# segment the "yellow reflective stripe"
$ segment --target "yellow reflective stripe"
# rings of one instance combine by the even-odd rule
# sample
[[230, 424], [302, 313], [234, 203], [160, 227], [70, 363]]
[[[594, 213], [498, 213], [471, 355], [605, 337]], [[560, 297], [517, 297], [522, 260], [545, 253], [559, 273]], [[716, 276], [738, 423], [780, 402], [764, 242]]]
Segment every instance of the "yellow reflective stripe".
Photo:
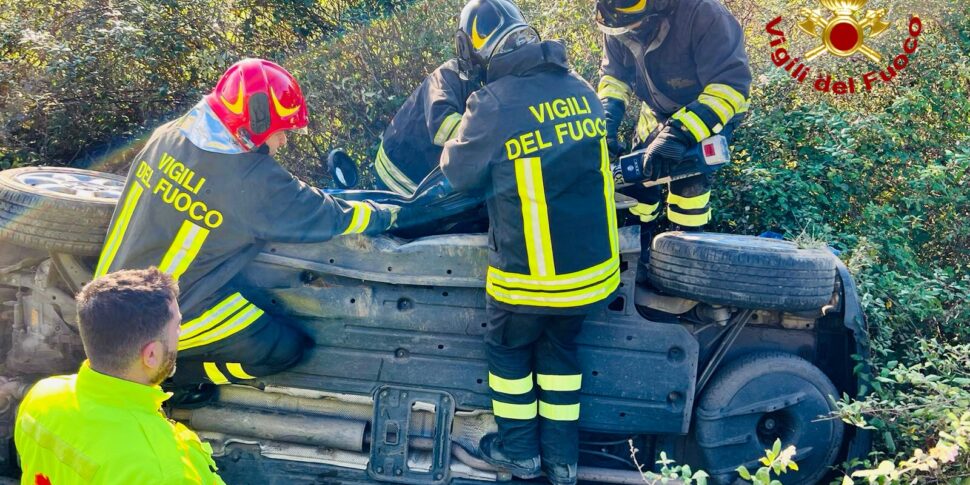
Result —
[[600, 141], [601, 153], [601, 171], [603, 178], [605, 204], [607, 225], [611, 244], [611, 258], [619, 264], [619, 251], [618, 228], [616, 217], [614, 177], [610, 165], [608, 146], [604, 136]]
[[241, 364], [233, 362], [228, 362], [230, 363], [226, 363], [226, 367], [229, 373], [233, 376], [240, 379], [255, 379], [256, 377], [249, 374], [244, 371]]
[[492, 401], [493, 413], [497, 417], [520, 420], [525, 420], [534, 419], [537, 415], [537, 401], [527, 404], [511, 404], [494, 400]]
[[555, 291], [579, 289], [597, 282], [619, 268], [618, 258], [611, 258], [606, 261], [583, 271], [572, 273], [541, 278], [505, 272], [490, 266], [487, 273], [487, 279], [493, 281], [501, 286], [525, 289], [534, 289], [546, 291]]
[[568, 375], [557, 375], [537, 374], [536, 379], [540, 388], [547, 391], [579, 391], [581, 387], [582, 374]]
[[680, 110], [673, 115], [672, 118], [679, 121], [685, 125], [698, 142], [711, 136], [711, 132], [704, 122], [694, 113], [686, 109], [686, 107]]
[[735, 112], [731, 105], [724, 99], [714, 96], [705, 94], [701, 94], [698, 99], [700, 103], [712, 109], [717, 115], [721, 123], [724, 124], [733, 117]]
[[515, 159], [516, 177], [522, 212], [524, 233], [530, 271], [531, 275], [544, 276], [555, 275], [555, 268], [552, 249], [545, 192], [542, 176], [541, 163], [539, 157]]
[[188, 268], [197, 256], [210, 231], [185, 219], [172, 244], [167, 251], [160, 264], [159, 270], [170, 275], [177, 280]]
[[383, 143], [379, 147], [375, 165], [380, 179], [393, 191], [403, 195], [410, 195], [417, 189], [417, 184], [414, 182], [396, 167], [386, 154], [383, 148]]
[[657, 219], [661, 214], [661, 212], [654, 214], [643, 215], [639, 215], [639, 219], [641, 223], [645, 223], [650, 222]]
[[461, 113], [452, 113], [445, 118], [439, 127], [433, 141], [434, 145], [443, 146], [448, 141], [454, 137], [458, 126], [462, 118]]
[[610, 277], [599, 284], [578, 290], [561, 292], [549, 292], [505, 289], [495, 285], [494, 281], [490, 280], [486, 282], [486, 292], [500, 302], [519, 305], [529, 305], [545, 307], [574, 307], [594, 303], [605, 298], [619, 285], [620, 275], [618, 271]]
[[229, 337], [245, 329], [263, 315], [263, 311], [254, 305], [250, 304], [237, 314], [214, 330], [200, 335], [194, 338], [179, 341], [179, 350], [184, 350], [209, 344]]
[[110, 267], [127, 230], [129, 224], [133, 213], [139, 201], [144, 189], [140, 182], [134, 181], [131, 186], [123, 204], [122, 208], [103, 249], [94, 275], [95, 278], [102, 276], [107, 272]]
[[716, 96], [729, 102], [732, 106], [734, 112], [739, 114], [747, 111], [748, 107], [748, 102], [742, 94], [731, 86], [724, 84], [713, 83], [706, 86], [704, 90], [704, 93]]
[[92, 481], [100, 468], [99, 464], [69, 443], [58, 436], [36, 420], [32, 415], [25, 411], [21, 415], [17, 426], [26, 436], [30, 438], [40, 447], [49, 451], [62, 463], [71, 469], [86, 482]]
[[218, 384], [228, 384], [229, 382], [228, 378], [219, 370], [215, 363], [211, 362], [204, 362], [203, 366], [206, 375], [213, 383]]
[[580, 409], [580, 403], [564, 405], [547, 403], [540, 400], [538, 404], [539, 410], [539, 415], [547, 419], [558, 421], [575, 421], [579, 419]]
[[354, 209], [351, 221], [348, 227], [342, 234], [350, 234], [361, 233], [365, 231], [369, 224], [372, 212], [371, 206], [367, 203], [355, 201], [346, 201], [355, 208]]
[[597, 90], [597, 94], [600, 99], [607, 98], [617, 99], [628, 105], [631, 99], [633, 92], [628, 84], [612, 76], [605, 75], [600, 78]]
[[629, 211], [634, 215], [638, 216], [641, 222], [650, 222], [658, 218], [661, 212], [658, 210], [659, 206], [659, 202], [654, 204], [649, 204], [639, 203], [635, 206], [630, 208]]
[[683, 214], [672, 210], [668, 210], [668, 220], [673, 223], [688, 227], [699, 227], [705, 225], [710, 219], [711, 215], [711, 211], [709, 210], [702, 214]]
[[[601, 287], [611, 285], [618, 278], [619, 262], [619, 247], [616, 223], [613, 178], [609, 165], [609, 157], [605, 139], [601, 139], [601, 170], [604, 186], [603, 192], [606, 211], [606, 221], [611, 253], [608, 259], [587, 269], [571, 273], [541, 275], [533, 273], [528, 275], [506, 272], [494, 267], [489, 267], [487, 274], [487, 288], [492, 296], [500, 300], [517, 300], [523, 302], [529, 301], [544, 306], [578, 306], [587, 301], [597, 301], [604, 296]], [[525, 225], [528, 231], [529, 215], [523, 215]], [[528, 184], [520, 183], [520, 191]], [[561, 291], [561, 293], [550, 293], [554, 291]]]
[[532, 373], [525, 377], [518, 379], [508, 379], [500, 377], [489, 372], [489, 387], [494, 391], [506, 394], [515, 395], [525, 394], [533, 390], [533, 377]]
[[667, 198], [667, 203], [670, 205], [675, 205], [682, 209], [701, 209], [708, 205], [710, 200], [711, 192], [709, 191], [700, 195], [691, 197], [685, 197], [669, 192]]
[[636, 128], [637, 137], [641, 140], [645, 140], [658, 124], [655, 116], [645, 103], [641, 107], [639, 119]]
[[193, 320], [186, 322], [181, 325], [180, 341], [189, 339], [216, 326], [245, 305], [249, 303], [241, 294], [237, 292], [223, 300], [212, 308]]

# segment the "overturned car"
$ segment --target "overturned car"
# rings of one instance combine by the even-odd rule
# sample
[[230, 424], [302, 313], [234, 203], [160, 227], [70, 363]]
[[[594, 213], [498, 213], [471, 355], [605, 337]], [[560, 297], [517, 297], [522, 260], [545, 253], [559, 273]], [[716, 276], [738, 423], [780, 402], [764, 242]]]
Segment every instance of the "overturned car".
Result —
[[[488, 238], [463, 215], [479, 210], [476, 202], [446, 192], [433, 174], [411, 198], [375, 191], [340, 191], [341, 196], [420, 206], [431, 219], [405, 232], [379, 237], [341, 237], [324, 244], [271, 244], [237, 278], [259, 307], [300, 325], [317, 343], [303, 361], [289, 371], [240, 385], [219, 386], [216, 398], [203, 404], [166, 409], [172, 418], [185, 422], [211, 444], [226, 483], [375, 483], [452, 484], [513, 480], [476, 457], [479, 438], [493, 429], [483, 338], [486, 328], [484, 287]], [[791, 242], [711, 233], [666, 233], [655, 239], [649, 277], [656, 293], [634, 284], [639, 241], [638, 226], [620, 228], [622, 283], [601, 311], [589, 316], [577, 341], [584, 374], [581, 419], [580, 481], [603, 483], [642, 483], [631, 457], [631, 445], [640, 450], [639, 462], [652, 463], [662, 450], [674, 459], [708, 471], [716, 484], [734, 483], [738, 465], [752, 467], [776, 439], [796, 447], [799, 470], [785, 475], [786, 485], [819, 484], [839, 461], [868, 452], [868, 435], [829, 416], [840, 396], [860, 393], [868, 347], [865, 324], [852, 278], [843, 264], [826, 249], [802, 250]], [[16, 476], [17, 464], [12, 435], [17, 404], [31, 384], [48, 375], [74, 373], [83, 358], [72, 295], [89, 280], [124, 179], [113, 175], [75, 169], [38, 167], [0, 171], [0, 473]]]

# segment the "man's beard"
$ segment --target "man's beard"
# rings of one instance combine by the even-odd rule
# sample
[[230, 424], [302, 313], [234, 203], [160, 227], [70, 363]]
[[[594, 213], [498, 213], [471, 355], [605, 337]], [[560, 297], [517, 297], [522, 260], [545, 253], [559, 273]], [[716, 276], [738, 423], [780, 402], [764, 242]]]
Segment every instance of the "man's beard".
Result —
[[151, 380], [154, 386], [160, 385], [165, 380], [173, 376], [176, 370], [176, 365], [177, 349], [169, 351], [167, 345], [164, 345], [165, 356], [166, 355], [164, 364], [161, 366]]

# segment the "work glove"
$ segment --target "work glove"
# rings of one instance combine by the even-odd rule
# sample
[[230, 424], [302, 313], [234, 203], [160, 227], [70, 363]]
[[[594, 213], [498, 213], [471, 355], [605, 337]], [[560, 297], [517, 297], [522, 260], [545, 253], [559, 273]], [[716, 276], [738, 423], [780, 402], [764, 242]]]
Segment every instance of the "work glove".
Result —
[[409, 229], [427, 223], [433, 219], [433, 214], [425, 207], [411, 203], [400, 206], [396, 206], [399, 210], [396, 215], [395, 221], [390, 228], [391, 230], [400, 229]]
[[671, 124], [667, 124], [646, 148], [644, 160], [648, 163], [658, 164], [660, 159], [665, 159], [672, 164], [679, 162], [684, 159], [686, 153], [692, 144], [692, 141], [679, 129]]
[[645, 155], [645, 150], [640, 150], [621, 157], [615, 162], [610, 164], [615, 183], [621, 185], [632, 184], [648, 180], [655, 180], [660, 177], [662, 163], [658, 160], [651, 160]]
[[615, 183], [620, 184], [629, 184], [658, 179], [665, 170], [683, 160], [690, 146], [690, 141], [677, 127], [668, 125], [660, 128], [651, 133], [646, 148], [621, 157], [611, 165]]
[[611, 159], [615, 159], [624, 153], [627, 148], [625, 144], [619, 140], [618, 132], [623, 119], [625, 115], [625, 106], [622, 101], [612, 98], [606, 98], [602, 100], [604, 111], [604, 116], [606, 123], [606, 136], [607, 146]]
[[379, 203], [375, 202], [370, 203], [379, 211], [384, 212], [388, 214], [388, 223], [384, 230], [389, 230], [395, 227], [398, 220], [398, 216], [401, 209], [401, 207], [397, 205]]

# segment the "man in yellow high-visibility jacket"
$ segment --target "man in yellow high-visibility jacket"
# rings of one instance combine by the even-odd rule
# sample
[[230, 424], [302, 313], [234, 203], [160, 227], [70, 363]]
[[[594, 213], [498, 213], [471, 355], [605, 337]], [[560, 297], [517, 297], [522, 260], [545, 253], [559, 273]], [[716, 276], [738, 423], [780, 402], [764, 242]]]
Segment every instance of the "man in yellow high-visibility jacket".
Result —
[[210, 447], [188, 428], [165, 417], [159, 406], [172, 395], [162, 391], [159, 384], [174, 373], [181, 317], [177, 303], [178, 285], [168, 274], [151, 269], [121, 271], [98, 278], [84, 287], [77, 297], [80, 334], [87, 358], [76, 375], [50, 377], [37, 383], [27, 395], [19, 408], [15, 432], [16, 446], [21, 458], [22, 485], [154, 484], [225, 484], [217, 474]]

